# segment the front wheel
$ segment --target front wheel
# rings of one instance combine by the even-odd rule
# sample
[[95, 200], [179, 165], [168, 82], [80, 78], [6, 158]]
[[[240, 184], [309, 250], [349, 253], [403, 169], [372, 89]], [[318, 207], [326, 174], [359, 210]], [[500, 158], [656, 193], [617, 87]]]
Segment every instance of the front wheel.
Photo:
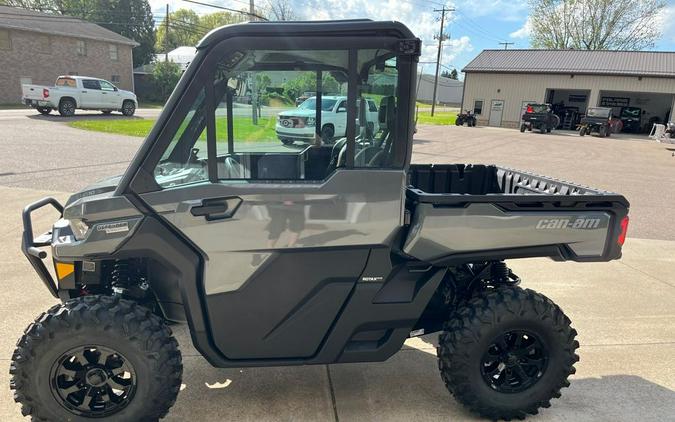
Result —
[[569, 386], [568, 377], [575, 372], [574, 364], [579, 360], [575, 352], [579, 345], [575, 338], [576, 332], [562, 310], [546, 297], [531, 290], [511, 287], [496, 289], [484, 292], [459, 307], [451, 319], [444, 324], [444, 331], [440, 336], [437, 350], [441, 375], [448, 389], [456, 399], [473, 411], [489, 419], [522, 419], [528, 414], [536, 414], [541, 407], [550, 407], [550, 399], [560, 397], [561, 388]]
[[51, 107], [38, 107], [36, 108], [39, 113], [43, 115], [47, 115], [51, 113], [52, 109]]
[[64, 421], [92, 418], [108, 418], [115, 421], [137, 421], [156, 420], [164, 416], [175, 402], [181, 383], [182, 370], [181, 355], [176, 341], [164, 321], [146, 308], [131, 301], [111, 296], [84, 296], [53, 307], [39, 317], [26, 329], [13, 354], [10, 366], [11, 381], [10, 388], [14, 390], [14, 400], [21, 404], [23, 416], [31, 415], [34, 420]]
[[525, 124], [521, 124], [520, 128], [520, 132], [523, 133], [525, 132], [526, 128], [527, 128]]
[[125, 116], [129, 116], [129, 117], [134, 115], [136, 107], [134, 102], [132, 101], [124, 101], [122, 108], [122, 114]]

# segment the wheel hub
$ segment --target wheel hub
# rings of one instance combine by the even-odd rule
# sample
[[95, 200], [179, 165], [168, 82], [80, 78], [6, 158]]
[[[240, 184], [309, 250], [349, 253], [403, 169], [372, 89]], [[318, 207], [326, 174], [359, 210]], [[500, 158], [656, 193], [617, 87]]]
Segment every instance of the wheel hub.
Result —
[[118, 412], [129, 404], [136, 390], [137, 381], [134, 369], [129, 361], [121, 354], [112, 349], [101, 346], [82, 346], [65, 352], [53, 365], [50, 374], [52, 395], [59, 403], [73, 414], [85, 417], [106, 417]]
[[548, 361], [548, 351], [539, 337], [530, 332], [523, 330], [513, 330], [501, 334], [491, 342], [481, 361], [481, 376], [491, 389], [504, 393], [516, 393], [524, 391], [532, 386], [541, 379], [546, 369]]

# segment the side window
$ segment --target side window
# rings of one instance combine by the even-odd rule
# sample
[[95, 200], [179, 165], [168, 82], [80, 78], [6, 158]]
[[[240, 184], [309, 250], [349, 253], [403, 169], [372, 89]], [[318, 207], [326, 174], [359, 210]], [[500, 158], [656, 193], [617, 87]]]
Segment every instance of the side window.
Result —
[[76, 45], [76, 54], [79, 56], [87, 56], [87, 46], [85, 41], [83, 40], [77, 40]]
[[115, 87], [110, 83], [106, 81], [99, 81], [100, 86], [101, 90], [106, 91], [114, 91], [115, 89]]
[[[397, 62], [393, 53], [381, 50], [360, 50], [358, 54], [359, 67], [366, 68], [367, 79], [359, 87], [357, 102], [358, 109], [356, 127], [357, 131], [354, 163], [354, 167], [377, 168], [391, 168], [394, 151], [396, 116], [396, 109], [398, 78]], [[367, 105], [362, 113], [360, 104]]]
[[96, 90], [100, 90], [101, 88], [99, 81], [95, 80], [88, 80], [84, 79], [83, 81], [82, 79], [82, 84], [83, 88], [88, 89]]
[[0, 50], [10, 50], [12, 47], [10, 33], [10, 31], [5, 29], [0, 29]]
[[481, 115], [482, 113], [483, 105], [483, 101], [481, 100], [477, 100], [474, 102], [474, 106], [473, 113], [477, 115]]
[[206, 161], [207, 153], [206, 139], [205, 92], [201, 89], [173, 135], [170, 143], [159, 162], [154, 171], [155, 180], [162, 188], [166, 188], [208, 180], [208, 174]]
[[[338, 112], [338, 104], [347, 104], [347, 51], [289, 51], [262, 51], [236, 52], [222, 60], [217, 67], [214, 85], [217, 106], [215, 111], [217, 162], [217, 178], [226, 183], [240, 183], [244, 181], [322, 181], [346, 160], [345, 151], [346, 112]], [[297, 63], [308, 63], [299, 71]], [[239, 63], [231, 64], [240, 55]]]

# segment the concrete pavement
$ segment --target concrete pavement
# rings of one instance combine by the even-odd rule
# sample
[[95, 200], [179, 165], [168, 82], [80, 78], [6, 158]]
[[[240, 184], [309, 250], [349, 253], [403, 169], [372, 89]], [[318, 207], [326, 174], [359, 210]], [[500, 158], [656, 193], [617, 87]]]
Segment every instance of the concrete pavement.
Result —
[[[421, 127], [415, 146], [415, 161], [458, 162], [493, 162], [528, 169], [626, 193], [632, 203], [632, 225], [622, 261], [592, 264], [557, 263], [544, 259], [515, 260], [509, 263], [523, 279], [523, 285], [548, 295], [564, 309], [579, 332], [581, 358], [570, 388], [563, 391], [563, 397], [530, 421], [671, 421], [675, 412], [675, 237], [671, 228], [662, 225], [672, 219], [675, 202], [672, 166], [675, 162], [664, 146], [637, 141], [620, 141], [552, 136], [479, 128], [447, 128]], [[178, 421], [260, 420], [265, 421], [418, 421], [477, 420], [450, 398], [438, 375], [434, 349], [435, 335], [409, 340], [402, 351], [384, 363], [272, 368], [214, 369], [193, 349], [185, 326], [174, 326], [184, 357], [184, 387], [167, 420]], [[11, 164], [12, 171], [36, 171], [20, 178], [0, 177], [0, 231], [6, 244], [0, 251], [0, 278], [5, 288], [0, 290], [0, 366], [7, 368], [14, 344], [25, 326], [54, 302], [19, 250], [21, 230], [20, 209], [27, 203], [49, 194], [64, 200], [70, 192], [123, 167], [138, 146], [139, 139], [78, 131], [56, 123], [39, 123], [21, 131], [21, 123], [11, 126], [16, 132], [0, 142], [0, 174]], [[0, 371], [0, 421], [23, 421], [7, 387], [9, 378], [7, 369]], [[55, 216], [47, 211], [36, 214], [36, 233], [49, 227]], [[88, 156], [99, 157], [100, 168], [81, 167]], [[69, 154], [52, 151], [60, 147], [44, 133], [56, 134]], [[6, 122], [0, 120], [0, 138], [8, 134]], [[39, 167], [51, 165], [51, 172], [41, 173]]]

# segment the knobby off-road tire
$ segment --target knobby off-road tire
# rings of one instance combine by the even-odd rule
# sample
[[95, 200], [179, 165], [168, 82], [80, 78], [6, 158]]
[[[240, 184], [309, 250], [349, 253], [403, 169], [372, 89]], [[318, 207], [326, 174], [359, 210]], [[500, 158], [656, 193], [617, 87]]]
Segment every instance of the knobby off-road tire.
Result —
[[[491, 419], [523, 419], [528, 414], [537, 414], [540, 407], [550, 407], [550, 399], [560, 397], [560, 389], [569, 386], [568, 377], [575, 372], [574, 364], [579, 360], [575, 352], [579, 345], [575, 339], [576, 333], [563, 311], [548, 298], [529, 289], [511, 287], [492, 290], [480, 294], [459, 307], [450, 320], [445, 323], [437, 351], [441, 376], [447, 387], [457, 400], [474, 412]], [[502, 384], [498, 383], [503, 375]], [[519, 385], [519, 378], [524, 381]]]
[[181, 355], [176, 341], [164, 321], [146, 308], [131, 301], [109, 296], [85, 296], [53, 307], [41, 315], [26, 329], [13, 354], [10, 369], [12, 377], [10, 384], [16, 402], [21, 404], [23, 416], [31, 415], [33, 421], [79, 421], [88, 416], [106, 416], [108, 421], [155, 421], [164, 416], [175, 401], [181, 385], [182, 367]]

